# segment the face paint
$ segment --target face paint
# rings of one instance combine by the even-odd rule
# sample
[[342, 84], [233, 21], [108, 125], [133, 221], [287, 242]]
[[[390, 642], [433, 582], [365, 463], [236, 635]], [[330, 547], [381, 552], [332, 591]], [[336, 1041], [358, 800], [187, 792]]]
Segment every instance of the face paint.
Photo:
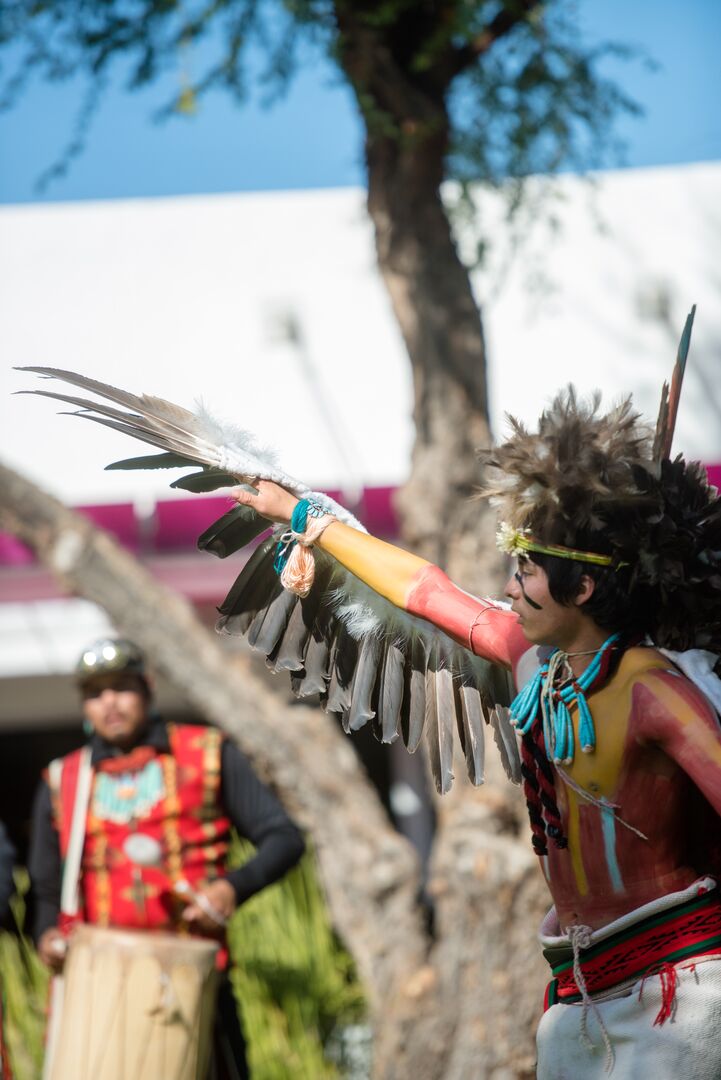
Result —
[[523, 597], [530, 607], [536, 610], [542, 610], [542, 606], [529, 597], [525, 589], [523, 582], [522, 574], [519, 571], [514, 574], [515, 579], [519, 585]]

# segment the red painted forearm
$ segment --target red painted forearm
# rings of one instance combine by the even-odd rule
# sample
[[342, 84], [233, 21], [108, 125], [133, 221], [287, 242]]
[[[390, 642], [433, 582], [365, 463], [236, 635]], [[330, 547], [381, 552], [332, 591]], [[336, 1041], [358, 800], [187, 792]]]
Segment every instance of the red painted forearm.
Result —
[[465, 592], [452, 583], [445, 573], [435, 566], [427, 565], [414, 577], [407, 596], [406, 608], [409, 613], [420, 617], [434, 624], [477, 655], [508, 668], [514, 667], [520, 655], [529, 649], [529, 643], [524, 636], [514, 613], [487, 600], [480, 599]]

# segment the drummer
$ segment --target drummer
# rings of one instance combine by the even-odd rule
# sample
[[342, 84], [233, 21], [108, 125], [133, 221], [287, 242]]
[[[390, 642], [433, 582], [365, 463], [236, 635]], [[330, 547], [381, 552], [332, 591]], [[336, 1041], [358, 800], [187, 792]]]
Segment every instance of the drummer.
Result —
[[[142, 652], [131, 642], [120, 638], [97, 641], [84, 650], [76, 669], [88, 746], [51, 763], [39, 785], [34, 802], [29, 867], [35, 898], [34, 934], [42, 960], [55, 972], [61, 969], [67, 931], [76, 919], [102, 926], [219, 936], [237, 906], [280, 877], [298, 861], [304, 849], [303, 838], [278, 801], [258, 779], [237, 746], [214, 728], [166, 723], [154, 709], [151, 684]], [[216, 1023], [223, 1046], [233, 1046], [234, 1076], [246, 1076], [242, 1035], [228, 979], [221, 982]], [[72, 844], [82, 844], [78, 885], [79, 907], [77, 914], [60, 911], [62, 871]], [[239, 869], [227, 871], [226, 859], [231, 825], [255, 845], [256, 854]], [[83, 790], [88, 790], [87, 807], [73, 813], [76, 801], [82, 806]]]

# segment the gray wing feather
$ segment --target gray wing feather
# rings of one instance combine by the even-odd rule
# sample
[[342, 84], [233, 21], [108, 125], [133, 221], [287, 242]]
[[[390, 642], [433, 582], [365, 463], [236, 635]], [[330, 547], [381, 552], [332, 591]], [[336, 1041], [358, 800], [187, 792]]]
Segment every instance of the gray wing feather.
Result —
[[303, 698], [325, 693], [328, 681], [329, 646], [327, 640], [319, 635], [311, 634], [304, 658], [303, 671], [291, 674], [291, 686], [293, 691], [298, 697]]
[[466, 683], [460, 682], [453, 685], [457, 700], [456, 713], [459, 724], [459, 736], [464, 752], [469, 777], [474, 784], [479, 785], [484, 781], [485, 748], [484, 731], [484, 717], [481, 696], [477, 688]]
[[372, 705], [373, 690], [375, 686], [380, 655], [380, 644], [374, 636], [368, 634], [361, 645], [358, 663], [353, 683], [351, 705], [344, 723], [349, 731], [357, 731], [376, 715]]
[[414, 753], [421, 741], [426, 711], [426, 680], [425, 676], [428, 660], [426, 644], [420, 636], [412, 637], [404, 669], [404, 695], [401, 716], [401, 729], [404, 742], [409, 752]]
[[278, 581], [278, 591], [270, 600], [266, 608], [260, 610], [251, 623], [247, 633], [248, 642], [251, 647], [263, 653], [267, 656], [273, 652], [285, 633], [293, 611], [299, 602], [298, 597], [282, 588]]
[[347, 632], [342, 623], [336, 629], [331, 648], [331, 653], [329, 662], [330, 672], [326, 705], [327, 711], [341, 715], [347, 712], [350, 708], [352, 694], [353, 674], [358, 659], [359, 645], [358, 641]]
[[426, 705], [425, 728], [426, 740], [432, 772], [438, 793], [443, 794], [450, 790], [454, 778], [452, 769], [453, 747], [453, 727], [455, 719], [455, 712], [453, 696], [453, 677], [451, 672], [439, 662], [437, 656], [433, 656], [426, 673]]
[[399, 735], [400, 715], [404, 689], [404, 653], [398, 645], [392, 643], [387, 646], [383, 660], [379, 697], [380, 724], [382, 741], [386, 743], [393, 743]]
[[510, 725], [510, 711], [505, 707], [497, 704], [491, 713], [490, 719], [494, 734], [494, 739], [498, 748], [502, 763], [507, 775], [512, 782], [519, 784], [521, 780], [521, 765], [515, 729]]
[[298, 602], [293, 608], [280, 644], [275, 660], [274, 670], [279, 671], [287, 670], [293, 672], [302, 670], [305, 653], [310, 635], [310, 630], [304, 619], [302, 604]]

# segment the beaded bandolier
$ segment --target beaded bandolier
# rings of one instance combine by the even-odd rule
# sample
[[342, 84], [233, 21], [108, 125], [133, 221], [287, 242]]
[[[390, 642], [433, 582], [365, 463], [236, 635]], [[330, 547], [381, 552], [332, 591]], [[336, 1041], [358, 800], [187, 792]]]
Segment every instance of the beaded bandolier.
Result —
[[[523, 786], [532, 832], [532, 846], [539, 857], [547, 854], [546, 835], [560, 848], [568, 846], [555, 797], [555, 785], [550, 759], [557, 765], [572, 763], [574, 754], [573, 731], [569, 707], [576, 705], [579, 711], [579, 732], [583, 752], [590, 753], [595, 749], [596, 735], [587, 697], [603, 686], [617, 665], [624, 647], [620, 634], [612, 634], [577, 681], [569, 671], [566, 678], [554, 678], [553, 659], [564, 657], [557, 649], [511, 703], [511, 722], [522, 736], [521, 750]], [[564, 669], [559, 663], [555, 669], [556, 675]]]

